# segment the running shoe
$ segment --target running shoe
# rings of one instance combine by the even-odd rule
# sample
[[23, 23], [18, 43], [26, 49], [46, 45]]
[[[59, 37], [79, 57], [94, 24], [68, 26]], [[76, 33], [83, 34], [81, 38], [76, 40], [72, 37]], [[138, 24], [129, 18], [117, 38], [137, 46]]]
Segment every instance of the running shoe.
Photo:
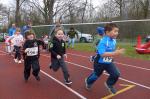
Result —
[[18, 63], [18, 60], [16, 59], [14, 59], [15, 63]]
[[18, 64], [21, 64], [23, 62], [20, 60], [19, 59]]
[[87, 77], [85, 80], [86, 89], [89, 90], [90, 90], [92, 86], [87, 83]]
[[70, 80], [65, 80], [65, 84], [68, 85], [72, 84], [72, 81]]
[[107, 88], [110, 93], [115, 94], [116, 94], [117, 90], [112, 86], [111, 86], [106, 83], [105, 84], [106, 89]]
[[34, 78], [38, 81], [40, 81], [40, 77], [38, 76], [37, 76]]

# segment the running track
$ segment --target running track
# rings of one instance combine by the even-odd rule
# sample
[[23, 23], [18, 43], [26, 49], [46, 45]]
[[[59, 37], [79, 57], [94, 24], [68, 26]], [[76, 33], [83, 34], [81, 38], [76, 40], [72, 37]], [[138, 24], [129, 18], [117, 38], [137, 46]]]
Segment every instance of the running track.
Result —
[[25, 83], [23, 77], [23, 64], [15, 64], [12, 57], [6, 54], [2, 45], [1, 43], [0, 52], [0, 79], [1, 77], [0, 84], [0, 99], [102, 99], [100, 98], [109, 99], [107, 98], [114, 99], [134, 99], [132, 98], [140, 99], [150, 99], [150, 61], [146, 61], [134, 59], [123, 57], [116, 57], [116, 64], [120, 70], [121, 74], [121, 76], [116, 86], [118, 93], [117, 95], [113, 96], [108, 92], [104, 86], [104, 83], [108, 77], [106, 73], [105, 73], [97, 81], [89, 92], [85, 88], [84, 80], [92, 71], [92, 63], [89, 62], [88, 57], [94, 53], [89, 53], [76, 51], [72, 50], [68, 50], [68, 59], [66, 60], [73, 84], [69, 87], [64, 85], [63, 82], [63, 76], [61, 71], [60, 70], [56, 73], [52, 71], [48, 68], [48, 65], [50, 61], [50, 55], [45, 53], [42, 53], [40, 60], [41, 68], [40, 77], [41, 75], [41, 81], [39, 82], [36, 81], [33, 76], [31, 76], [28, 83]]

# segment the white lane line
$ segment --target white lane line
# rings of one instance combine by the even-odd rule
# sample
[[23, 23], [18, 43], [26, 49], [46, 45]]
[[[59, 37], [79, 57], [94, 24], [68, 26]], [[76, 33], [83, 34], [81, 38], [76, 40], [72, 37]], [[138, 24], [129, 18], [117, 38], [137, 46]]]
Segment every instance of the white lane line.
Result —
[[[80, 98], [83, 99], [87, 99], [87, 98], [77, 92], [64, 84], [58, 80], [51, 76], [47, 73], [42, 70], [39, 71], [44, 74], [46, 76], [50, 78], [59, 84], [64, 87], [71, 92], [76, 95]], [[5, 53], [7, 52], [5, 52], [0, 50], [0, 52]], [[42, 56], [44, 56], [43, 54]], [[45, 55], [45, 57], [46, 57], [46, 56]]]
[[[119, 65], [123, 65], [123, 66], [135, 68], [145, 70], [150, 71], [150, 69], [149, 68], [145, 68], [133, 65], [126, 64], [118, 62], [113, 62]], [[89, 57], [87, 56], [75, 54], [70, 53], [66, 53], [73, 56], [83, 57], [84, 58], [88, 58], [89, 60]]]
[[[125, 81], [136, 85], [150, 90], [150, 87], [139, 83], [137, 83], [133, 81], [125, 79], [121, 77], [118, 79]], [[71, 62], [67, 61], [64, 61], [75, 66], [89, 70], [92, 70], [93, 72], [93, 69], [87, 67], [82, 65]], [[43, 54], [40, 56], [44, 56], [49, 58], [51, 56], [43, 55]], [[103, 74], [107, 75], [109, 74], [105, 73]]]
[[[150, 87], [139, 83], [137, 83], [133, 81], [125, 79], [120, 77], [119, 79], [125, 81], [139, 86], [150, 90]], [[89, 68], [85, 66], [84, 66], [74, 63], [66, 61], [66, 62], [75, 66], [76, 66], [87, 69], [88, 70], [94, 70], [90, 68]], [[42, 56], [49, 57], [49, 56], [41, 54]], [[5, 52], [0, 50], [0, 51], [5, 53]], [[103, 73], [106, 75], [109, 75], [105, 73]]]
[[41, 70], [39, 71], [44, 74], [46, 76], [50, 78], [59, 84], [64, 87], [71, 92], [77, 96], [82, 99], [87, 99], [87, 98], [77, 92], [64, 84], [58, 80], [47, 73]]

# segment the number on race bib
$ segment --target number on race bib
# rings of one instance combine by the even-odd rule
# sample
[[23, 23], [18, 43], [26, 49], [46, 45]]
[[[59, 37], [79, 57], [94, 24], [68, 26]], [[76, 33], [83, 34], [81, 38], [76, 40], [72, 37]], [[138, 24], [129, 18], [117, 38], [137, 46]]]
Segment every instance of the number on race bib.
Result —
[[110, 62], [109, 63], [113, 61], [114, 60], [110, 57], [104, 57], [103, 60], [103, 62], [108, 62], [106, 63]]
[[27, 56], [33, 56], [38, 55], [38, 47], [33, 47], [35, 48], [27, 48]]

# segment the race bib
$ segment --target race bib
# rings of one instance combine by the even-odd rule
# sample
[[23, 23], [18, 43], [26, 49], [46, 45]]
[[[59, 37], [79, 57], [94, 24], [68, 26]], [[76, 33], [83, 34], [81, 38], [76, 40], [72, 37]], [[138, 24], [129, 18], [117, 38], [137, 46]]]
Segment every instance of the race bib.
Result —
[[113, 59], [110, 57], [104, 57], [103, 60], [103, 62], [109, 63], [113, 62]]
[[66, 44], [62, 43], [62, 47], [66, 46], [64, 45]]
[[38, 47], [34, 47], [32, 48], [28, 48], [26, 49], [27, 53], [27, 56], [33, 56], [38, 55]]

